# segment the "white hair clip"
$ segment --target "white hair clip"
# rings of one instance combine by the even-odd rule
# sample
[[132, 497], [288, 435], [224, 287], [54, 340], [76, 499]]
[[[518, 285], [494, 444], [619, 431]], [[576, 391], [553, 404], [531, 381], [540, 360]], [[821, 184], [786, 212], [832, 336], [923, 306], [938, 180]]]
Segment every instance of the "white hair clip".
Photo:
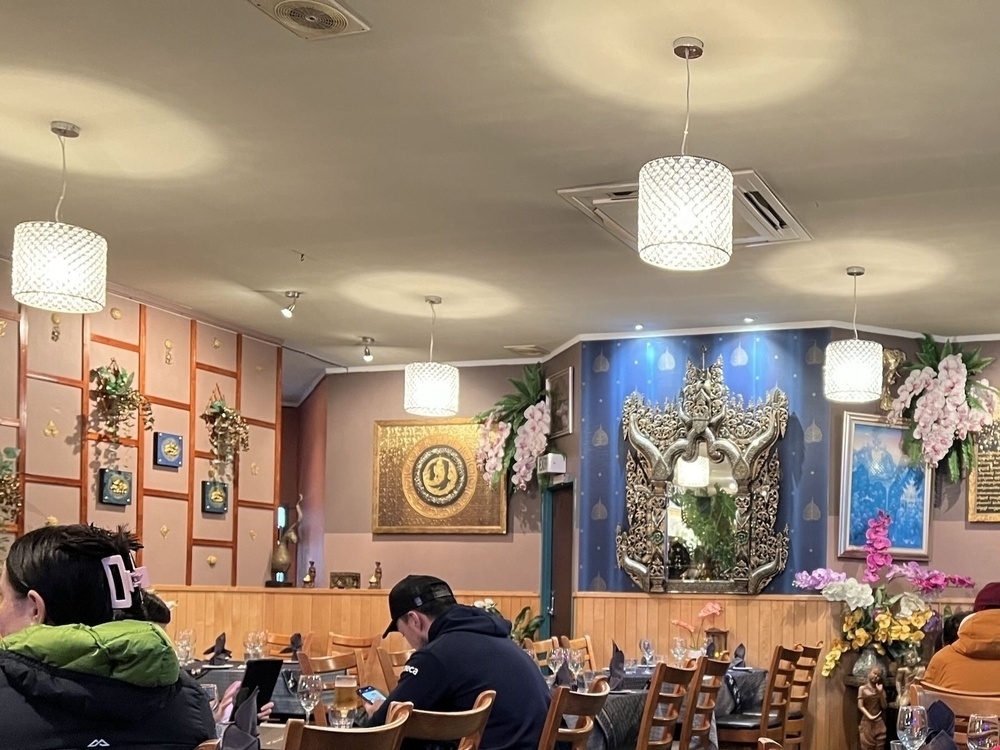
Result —
[[112, 609], [119, 610], [130, 608], [133, 604], [133, 592], [150, 585], [147, 568], [143, 566], [130, 571], [121, 555], [112, 555], [101, 560], [108, 581], [111, 598]]

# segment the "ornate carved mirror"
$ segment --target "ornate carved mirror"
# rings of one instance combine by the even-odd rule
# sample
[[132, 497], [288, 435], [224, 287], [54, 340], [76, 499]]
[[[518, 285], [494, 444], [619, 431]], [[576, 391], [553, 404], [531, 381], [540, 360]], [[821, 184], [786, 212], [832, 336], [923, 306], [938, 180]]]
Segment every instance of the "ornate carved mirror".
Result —
[[640, 394], [632, 393], [624, 403], [622, 421], [624, 437], [630, 444], [626, 470], [626, 529], [618, 527], [616, 545], [618, 564], [643, 591], [655, 592], [682, 591], [757, 594], [785, 567], [788, 554], [788, 527], [776, 532], [780, 470], [775, 444], [785, 433], [788, 419], [788, 398], [776, 388], [762, 401], [744, 404], [742, 396], [733, 396], [724, 383], [721, 357], [713, 366], [698, 368], [689, 361], [678, 401], [659, 407], [645, 402]]

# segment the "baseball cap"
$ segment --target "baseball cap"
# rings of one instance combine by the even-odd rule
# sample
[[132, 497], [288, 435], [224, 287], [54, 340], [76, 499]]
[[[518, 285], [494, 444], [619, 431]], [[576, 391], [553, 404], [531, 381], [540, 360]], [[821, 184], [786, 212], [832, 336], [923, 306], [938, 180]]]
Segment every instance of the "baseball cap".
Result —
[[1000, 609], [1000, 582], [992, 582], [985, 585], [976, 597], [974, 603], [973, 612], [978, 612], [991, 609]]
[[383, 638], [397, 630], [397, 620], [407, 613], [434, 601], [453, 604], [457, 603], [450, 587], [447, 583], [437, 577], [424, 575], [410, 575], [398, 582], [391, 590], [388, 597], [391, 621], [383, 634]]

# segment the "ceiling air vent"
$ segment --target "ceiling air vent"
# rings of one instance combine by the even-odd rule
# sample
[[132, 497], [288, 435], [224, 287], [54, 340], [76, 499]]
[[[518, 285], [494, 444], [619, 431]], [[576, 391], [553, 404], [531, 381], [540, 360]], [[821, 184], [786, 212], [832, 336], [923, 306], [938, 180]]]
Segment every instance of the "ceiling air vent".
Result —
[[[754, 247], [775, 244], [810, 241], [811, 237], [758, 174], [751, 169], [734, 172], [733, 246]], [[636, 249], [638, 184], [633, 182], [562, 189], [556, 192], [564, 199], [632, 249]]]
[[542, 357], [549, 354], [549, 350], [532, 344], [526, 345], [503, 345], [504, 349], [514, 354], [525, 357]]
[[370, 31], [370, 26], [352, 11], [339, 2], [314, 0], [247, 0], [259, 9], [301, 38], [308, 40], [315, 40], [361, 33]]

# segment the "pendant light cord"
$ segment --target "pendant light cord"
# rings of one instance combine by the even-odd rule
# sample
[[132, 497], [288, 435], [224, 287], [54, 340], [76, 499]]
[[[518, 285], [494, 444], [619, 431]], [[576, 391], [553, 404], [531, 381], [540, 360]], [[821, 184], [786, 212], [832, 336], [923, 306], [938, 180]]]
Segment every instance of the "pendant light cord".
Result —
[[61, 135], [57, 135], [61, 146], [62, 164], [62, 189], [55, 211], [55, 222], [60, 224], [60, 210], [66, 194], [67, 180], [66, 152], [65, 147], [65, 138]]
[[435, 302], [427, 302], [430, 306], [432, 315], [431, 328], [430, 342], [429, 357], [428, 361], [433, 363], [434, 331], [436, 320]]
[[858, 279], [857, 275], [853, 275], [854, 287], [854, 303], [852, 327], [853, 327], [855, 341], [859, 338], [856, 324], [857, 318], [857, 279]]
[[682, 141], [680, 152], [682, 156], [686, 155], [686, 143], [689, 131], [690, 117], [690, 97], [691, 83], [690, 60], [690, 50], [685, 49], [686, 81], [686, 115]]

